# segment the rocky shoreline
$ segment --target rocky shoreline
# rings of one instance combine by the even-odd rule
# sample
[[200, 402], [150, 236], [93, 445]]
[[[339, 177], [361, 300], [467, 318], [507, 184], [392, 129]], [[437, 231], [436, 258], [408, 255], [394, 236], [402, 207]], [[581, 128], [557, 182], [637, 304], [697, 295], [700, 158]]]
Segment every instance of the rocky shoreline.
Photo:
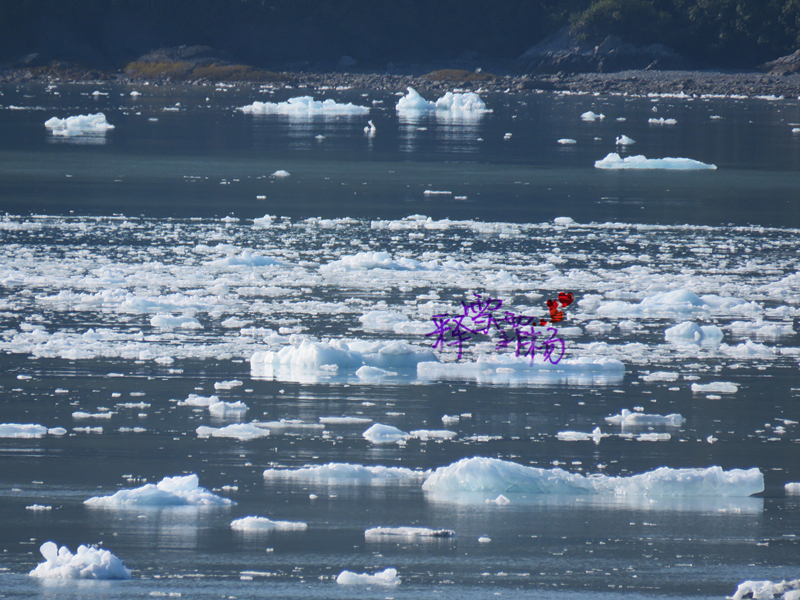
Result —
[[[397, 92], [412, 87], [421, 92], [441, 93], [454, 90], [480, 90], [485, 92], [530, 91], [555, 91], [577, 93], [622, 94], [644, 95], [649, 94], [674, 94], [760, 97], [767, 96], [800, 98], [800, 73], [776, 75], [761, 72], [687, 71], [649, 70], [645, 69], [606, 73], [586, 73], [543, 75], [532, 74], [495, 76], [488, 73], [473, 74], [467, 71], [441, 70], [422, 75], [404, 75], [380, 73], [328, 72], [287, 72], [275, 73], [275, 78], [267, 83], [273, 87], [338, 88]], [[218, 83], [232, 83], [243, 87], [264, 85], [265, 81], [246, 81], [203, 78], [186, 81], [175, 81], [168, 78], [147, 79], [129, 76], [122, 72], [106, 73], [95, 71], [69, 70], [35, 73], [28, 69], [8, 69], [0, 72], [0, 84], [46, 83], [76, 83], [99, 84], [104, 83], [141, 84], [146, 81], [163, 85], [212, 85]]]

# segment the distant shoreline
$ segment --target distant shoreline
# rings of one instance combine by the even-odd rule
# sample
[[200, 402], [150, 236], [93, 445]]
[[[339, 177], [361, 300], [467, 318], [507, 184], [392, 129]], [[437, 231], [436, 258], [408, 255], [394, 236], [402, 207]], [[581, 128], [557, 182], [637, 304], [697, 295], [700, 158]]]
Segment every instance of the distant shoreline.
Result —
[[167, 78], [159, 79], [132, 78], [120, 73], [101, 73], [94, 71], [73, 71], [64, 76], [40, 75], [34, 77], [28, 69], [10, 69], [0, 72], [0, 84], [64, 84], [68, 83], [141, 85], [145, 83], [180, 86], [214, 85], [220, 83], [232, 84], [244, 87], [265, 85], [308, 89], [335, 88], [397, 92], [412, 87], [421, 92], [442, 93], [456, 90], [494, 92], [537, 90], [577, 93], [620, 94], [638, 95], [657, 94], [800, 98], [800, 73], [781, 76], [757, 72], [633, 70], [609, 73], [543, 74], [507, 75], [479, 81], [438, 80], [429, 76], [362, 73], [330, 72], [326, 73], [292, 72], [277, 73], [278, 79], [271, 82], [218, 80], [172, 81]]

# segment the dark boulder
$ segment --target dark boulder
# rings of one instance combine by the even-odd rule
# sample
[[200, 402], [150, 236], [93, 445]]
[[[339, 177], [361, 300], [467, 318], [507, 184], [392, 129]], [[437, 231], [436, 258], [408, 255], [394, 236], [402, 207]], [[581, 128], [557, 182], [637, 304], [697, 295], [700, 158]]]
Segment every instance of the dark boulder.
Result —
[[766, 63], [762, 65], [762, 69], [767, 71], [771, 75], [777, 75], [781, 76], [794, 74], [800, 71], [800, 49], [791, 54], [780, 57], [777, 59]]

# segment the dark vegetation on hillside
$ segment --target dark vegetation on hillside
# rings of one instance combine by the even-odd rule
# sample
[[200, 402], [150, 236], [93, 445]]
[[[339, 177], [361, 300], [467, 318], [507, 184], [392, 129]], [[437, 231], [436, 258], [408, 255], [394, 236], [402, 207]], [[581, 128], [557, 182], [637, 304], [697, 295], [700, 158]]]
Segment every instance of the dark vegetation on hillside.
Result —
[[343, 66], [340, 60], [344, 55], [353, 59], [347, 66], [359, 69], [382, 69], [413, 64], [485, 60], [513, 61], [534, 45], [568, 25], [575, 40], [596, 45], [612, 34], [633, 45], [664, 44], [699, 67], [749, 68], [800, 48], [800, 0], [482, 0], [4, 0], [0, 2], [0, 62], [17, 65], [28, 54], [39, 53], [38, 61], [64, 60], [89, 68], [121, 69], [156, 48], [205, 45], [230, 55], [230, 64], [242, 63], [261, 69], [332, 69]]

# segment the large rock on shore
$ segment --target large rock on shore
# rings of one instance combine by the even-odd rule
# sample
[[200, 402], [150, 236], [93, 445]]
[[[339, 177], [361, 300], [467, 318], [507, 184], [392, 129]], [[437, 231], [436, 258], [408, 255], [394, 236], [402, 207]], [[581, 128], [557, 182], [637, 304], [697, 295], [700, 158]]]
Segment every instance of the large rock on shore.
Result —
[[558, 73], [612, 72], [633, 69], [676, 69], [685, 67], [685, 60], [671, 49], [661, 44], [638, 47], [625, 42], [617, 36], [608, 36], [598, 44], [594, 44], [578, 40], [568, 26], [534, 46], [521, 55], [517, 61], [518, 68], [523, 72], [534, 73]]
[[779, 75], [781, 76], [788, 75], [800, 72], [800, 49], [791, 54], [780, 57], [776, 60], [765, 63], [762, 67], [765, 70], [771, 75]]

